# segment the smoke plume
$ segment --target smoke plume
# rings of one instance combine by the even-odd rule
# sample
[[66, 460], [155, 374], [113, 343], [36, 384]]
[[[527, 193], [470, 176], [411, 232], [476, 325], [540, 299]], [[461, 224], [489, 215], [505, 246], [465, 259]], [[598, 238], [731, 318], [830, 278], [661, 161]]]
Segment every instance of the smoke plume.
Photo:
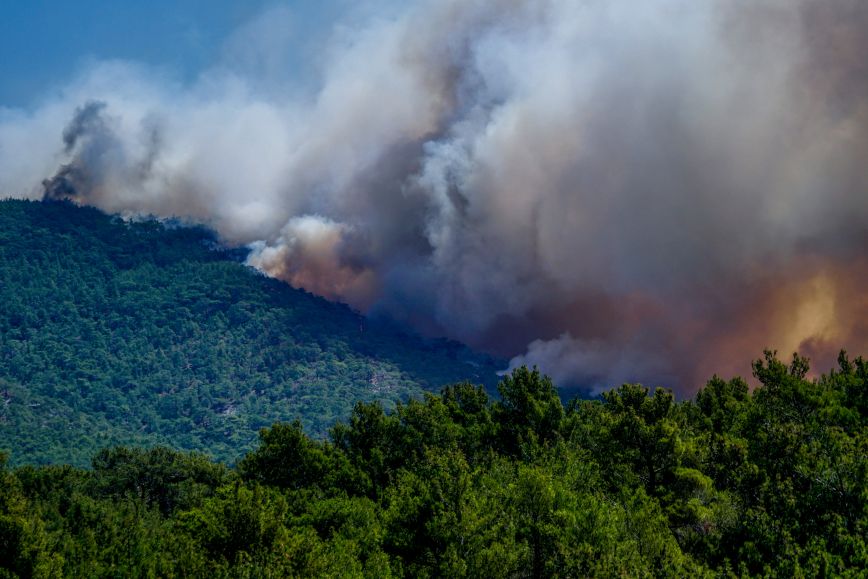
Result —
[[865, 352], [868, 345], [868, 69], [868, 3], [861, 0], [654, 0], [424, 0], [399, 9], [374, 6], [336, 26], [317, 56], [314, 88], [297, 87], [277, 56], [285, 9], [243, 28], [243, 55], [228, 55], [191, 85], [126, 62], [98, 63], [55, 97], [28, 111], [0, 109], [0, 192], [28, 197], [69, 198], [111, 211], [187, 217], [208, 223], [229, 243], [250, 244], [249, 263], [291, 283], [371, 313], [401, 320], [424, 332], [449, 336], [522, 363], [538, 364], [562, 383], [594, 390], [632, 379], [673, 386], [688, 394], [713, 373], [743, 373], [764, 347], [807, 353], [827, 365], [840, 347]]

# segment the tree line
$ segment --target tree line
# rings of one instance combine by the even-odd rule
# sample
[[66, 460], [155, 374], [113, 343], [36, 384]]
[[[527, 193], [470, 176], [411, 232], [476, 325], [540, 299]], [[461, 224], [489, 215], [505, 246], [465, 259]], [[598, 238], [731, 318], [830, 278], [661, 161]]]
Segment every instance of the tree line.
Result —
[[520, 368], [503, 378], [493, 399], [482, 387], [463, 382], [387, 410], [378, 401], [357, 403], [349, 419], [333, 427], [326, 440], [308, 437], [299, 422], [275, 424], [261, 431], [258, 446], [231, 468], [200, 455], [164, 448], [111, 447], [95, 454], [89, 470], [68, 466], [25, 466], [0, 469], [0, 577], [288, 577], [292, 576], [451, 577], [863, 577], [868, 565], [868, 363], [841, 353], [836, 370], [809, 380], [807, 360], [797, 355], [787, 364], [768, 351], [752, 368], [758, 386], [752, 390], [744, 379], [712, 378], [692, 400], [677, 401], [670, 390], [626, 383], [594, 400], [575, 399], [564, 405], [551, 381], [534, 369]]

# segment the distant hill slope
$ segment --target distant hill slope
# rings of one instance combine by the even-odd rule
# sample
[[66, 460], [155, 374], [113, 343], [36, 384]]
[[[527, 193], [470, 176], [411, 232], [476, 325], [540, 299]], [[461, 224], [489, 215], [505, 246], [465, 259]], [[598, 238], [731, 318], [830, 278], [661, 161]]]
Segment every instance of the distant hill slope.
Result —
[[364, 319], [347, 307], [327, 301], [264, 276], [240, 263], [232, 252], [218, 249], [211, 233], [201, 228], [171, 227], [152, 221], [128, 223], [95, 210], [67, 204], [8, 200], [0, 202], [0, 449], [10, 450], [13, 463], [71, 462], [82, 466], [100, 447], [122, 444], [167, 444], [177, 448], [202, 450], [230, 463], [253, 446], [260, 427], [298, 417], [312, 434], [323, 434], [337, 419], [347, 416], [356, 400], [389, 403], [462, 380], [494, 385], [496, 362], [451, 341], [422, 339]]

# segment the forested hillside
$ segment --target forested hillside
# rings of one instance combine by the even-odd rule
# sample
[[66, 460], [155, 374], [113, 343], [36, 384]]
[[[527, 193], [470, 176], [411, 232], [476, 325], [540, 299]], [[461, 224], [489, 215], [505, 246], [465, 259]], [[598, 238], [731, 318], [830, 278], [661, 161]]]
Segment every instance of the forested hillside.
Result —
[[94, 577], [433, 577], [864, 577], [868, 564], [868, 363], [841, 355], [838, 369], [816, 381], [806, 380], [807, 361], [796, 356], [788, 366], [769, 353], [753, 367], [761, 386], [750, 393], [746, 381], [712, 379], [693, 401], [675, 402], [671, 391], [627, 384], [604, 394], [601, 400], [577, 400], [564, 407], [551, 381], [522, 367], [501, 382], [499, 400], [492, 402], [483, 389], [462, 383], [385, 413], [379, 404], [357, 404], [349, 421], [334, 428], [328, 442], [309, 439], [298, 424], [278, 424], [262, 431], [259, 445], [232, 470], [198, 456], [160, 448], [149, 450], [118, 448], [97, 453], [91, 470], [54, 466], [0, 470], [0, 575]]
[[329, 302], [266, 277], [241, 264], [237, 252], [221, 250], [209, 231], [149, 221], [129, 222], [65, 202], [0, 201], [0, 450], [11, 451], [13, 463], [68, 463], [85, 466], [97, 449], [120, 444], [165, 444], [174, 448], [203, 451], [231, 463], [254, 444], [260, 427], [298, 418], [310, 434], [321, 435], [339, 418], [347, 418], [355, 401], [381, 401], [386, 405], [459, 380], [469, 379], [495, 385], [495, 363], [453, 342], [424, 340], [367, 320], [345, 306]]

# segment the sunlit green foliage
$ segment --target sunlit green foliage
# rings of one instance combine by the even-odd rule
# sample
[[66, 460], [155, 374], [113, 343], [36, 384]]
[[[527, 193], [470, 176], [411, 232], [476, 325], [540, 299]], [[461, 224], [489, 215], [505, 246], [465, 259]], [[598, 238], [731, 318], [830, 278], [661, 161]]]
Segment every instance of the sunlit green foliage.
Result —
[[277, 424], [260, 432], [260, 444], [231, 470], [195, 455], [168, 450], [117, 448], [97, 453], [90, 470], [53, 466], [0, 469], [0, 577], [108, 576], [279, 577], [300, 576], [445, 577], [862, 577], [868, 564], [868, 427], [863, 401], [868, 382], [864, 361], [841, 356], [838, 369], [816, 380], [807, 379], [807, 361], [797, 355], [788, 366], [769, 353], [753, 367], [759, 385], [752, 393], [744, 381], [713, 378], [692, 401], [677, 402], [669, 391], [627, 384], [604, 394], [599, 400], [574, 400], [564, 409], [550, 381], [533, 369], [519, 368], [502, 381], [499, 399], [491, 401], [483, 389], [462, 383], [385, 411], [377, 402], [357, 404], [348, 421], [335, 427], [327, 441], [308, 438], [299, 423]]
[[[626, 383], [593, 400], [562, 401], [554, 384], [535, 369], [519, 368], [502, 379], [495, 399], [485, 387], [458, 382], [435, 395], [423, 389], [494, 368], [455, 344], [417, 340], [385, 327], [360, 327], [359, 315], [258, 275], [215, 246], [207, 231], [142, 222], [128, 223], [66, 204], [2, 202], [0, 208], [0, 446], [13, 454], [0, 453], [0, 579], [15, 577], [787, 577], [864, 577], [868, 558], [868, 363], [841, 353], [836, 370], [811, 380], [807, 360], [796, 354], [788, 365], [770, 351], [753, 364], [754, 390], [743, 379], [712, 378], [693, 400], [677, 401], [670, 390]], [[230, 464], [222, 464], [192, 449], [208, 450]]]

